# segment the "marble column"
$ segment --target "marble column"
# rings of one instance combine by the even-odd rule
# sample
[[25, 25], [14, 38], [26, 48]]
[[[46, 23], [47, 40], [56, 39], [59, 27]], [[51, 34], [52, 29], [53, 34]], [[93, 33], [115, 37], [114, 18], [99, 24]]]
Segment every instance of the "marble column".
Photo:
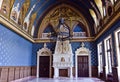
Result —
[[60, 77], [59, 76], [59, 69], [54, 67], [54, 78]]
[[73, 78], [73, 71], [71, 66], [70, 69], [70, 78]]

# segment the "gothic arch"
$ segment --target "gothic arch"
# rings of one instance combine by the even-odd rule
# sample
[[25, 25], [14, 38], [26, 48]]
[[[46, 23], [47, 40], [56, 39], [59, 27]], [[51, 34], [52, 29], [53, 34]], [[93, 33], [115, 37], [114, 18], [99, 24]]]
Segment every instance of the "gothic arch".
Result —
[[[66, 4], [63, 4], [58, 6], [54, 8], [52, 8], [54, 9], [49, 12], [48, 13], [43, 19], [39, 27], [38, 33], [37, 37], [40, 38], [42, 35], [42, 33], [46, 26], [47, 25], [50, 23], [52, 25], [54, 26], [52, 27], [56, 27], [59, 23], [58, 19], [59, 21], [59, 16], [58, 18], [57, 14], [61, 13], [57, 11], [57, 9], [60, 10], [58, 9], [65, 7], [63, 8], [67, 8], [67, 10], [69, 10], [70, 10], [70, 11], [70, 12], [69, 11], [66, 12], [68, 12], [67, 14], [72, 18], [70, 19], [73, 19], [78, 18], [74, 21], [78, 21], [81, 22], [84, 26], [85, 24], [86, 30], [87, 28], [87, 33], [89, 33], [88, 37], [89, 35], [90, 37], [90, 31], [89, 26], [86, 20], [82, 14], [74, 8]], [[69, 18], [69, 22], [67, 19], [67, 23], [66, 21], [67, 25], [69, 25], [69, 26], [72, 31], [72, 27], [75, 25], [73, 24], [74, 20], [71, 24], [70, 20]], [[77, 14], [74, 16], [72, 15], [71, 17], [71, 13], [70, 13], [71, 12], [72, 10], [72, 14], [73, 12], [74, 10], [75, 13], [74, 14]], [[53, 16], [53, 12], [56, 16], [53, 17], [52, 14]]]

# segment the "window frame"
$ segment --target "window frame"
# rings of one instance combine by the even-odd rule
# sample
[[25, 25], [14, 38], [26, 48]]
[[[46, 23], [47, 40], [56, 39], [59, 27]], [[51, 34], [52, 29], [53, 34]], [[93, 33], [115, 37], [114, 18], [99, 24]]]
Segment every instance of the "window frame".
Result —
[[[101, 41], [100, 44], [99, 42], [97, 46], [98, 52], [98, 74], [100, 77], [100, 73], [104, 72], [103, 71], [103, 51], [102, 53], [103, 47], [103, 43]], [[101, 49], [100, 50], [100, 48], [101, 48]]]
[[[113, 50], [112, 46], [113, 48], [112, 41], [112, 36], [110, 35], [104, 39], [104, 43], [105, 53], [105, 62], [106, 66], [105, 64], [106, 72], [106, 78], [108, 74], [112, 74], [112, 68], [114, 64], [113, 57]], [[106, 45], [109, 44], [109, 47]], [[110, 53], [110, 57], [109, 55]], [[107, 42], [108, 41], [110, 42]], [[111, 65], [111, 66], [110, 67], [110, 65]]]
[[117, 62], [117, 64], [120, 68], [120, 60], [118, 58], [120, 58], [120, 54], [119, 56], [120, 52], [120, 39], [119, 38], [120, 36], [118, 38], [118, 35], [120, 35], [120, 26], [114, 33], [115, 39], [115, 45], [116, 55], [117, 57], [116, 56]]

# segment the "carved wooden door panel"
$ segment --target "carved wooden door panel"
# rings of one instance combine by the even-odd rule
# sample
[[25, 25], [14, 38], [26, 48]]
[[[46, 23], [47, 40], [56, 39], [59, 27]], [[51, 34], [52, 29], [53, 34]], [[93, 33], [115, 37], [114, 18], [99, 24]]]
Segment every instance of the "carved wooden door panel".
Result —
[[88, 63], [89, 59], [88, 61], [88, 56], [78, 56], [77, 59], [78, 57], [77, 61], [78, 59], [78, 77], [89, 77], [89, 61]]
[[40, 56], [39, 59], [39, 77], [49, 77], [49, 76], [50, 68], [49, 70], [50, 66], [50, 57], [48, 56]]

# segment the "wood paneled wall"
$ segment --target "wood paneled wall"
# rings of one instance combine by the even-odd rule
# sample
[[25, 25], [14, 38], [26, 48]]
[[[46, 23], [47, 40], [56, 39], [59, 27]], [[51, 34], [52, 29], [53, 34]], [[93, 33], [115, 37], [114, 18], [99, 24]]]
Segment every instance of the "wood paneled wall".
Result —
[[118, 74], [117, 67], [112, 67], [113, 77], [113, 82], [119, 82], [118, 79]]
[[101, 76], [99, 78], [107, 82], [120, 82], [118, 80], [118, 76], [117, 67], [112, 67], [112, 74], [107, 74], [107, 78], [106, 75], [106, 69], [104, 65], [103, 70], [103, 72]]
[[0, 66], [0, 82], [8, 82], [18, 79], [23, 78], [29, 76], [36, 76], [36, 65], [35, 67], [25, 66], [15, 66], [17, 67], [9, 66], [11, 67], [7, 66], [7, 67]]
[[98, 67], [96, 66], [91, 66], [92, 71], [91, 74], [92, 72], [92, 77], [98, 77]]
[[[36, 66], [31, 66], [33, 67], [29, 66], [15, 66], [17, 67], [9, 66], [11, 67], [7, 66], [7, 67], [0, 66], [0, 82], [8, 82], [18, 79], [23, 78], [29, 76], [36, 76]], [[115, 67], [112, 68], [113, 74], [113, 82], [118, 82], [117, 68]], [[92, 77], [98, 77], [98, 68], [99, 67], [95, 66], [90, 67], [92, 68]], [[105, 75], [105, 69], [103, 66], [103, 77], [100, 77], [101, 79], [106, 80]], [[73, 67], [73, 76], [75, 76], [75, 67]]]

